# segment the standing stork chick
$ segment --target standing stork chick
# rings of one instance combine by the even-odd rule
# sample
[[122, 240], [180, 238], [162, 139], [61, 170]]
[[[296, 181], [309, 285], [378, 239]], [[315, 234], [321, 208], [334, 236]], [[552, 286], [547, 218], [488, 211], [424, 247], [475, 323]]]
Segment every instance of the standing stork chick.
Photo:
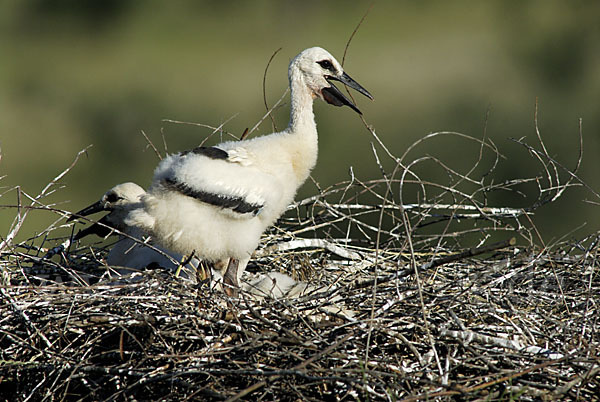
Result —
[[291, 96], [291, 111], [289, 126], [283, 131], [248, 140], [225, 142], [213, 147], [199, 147], [169, 156], [160, 162], [154, 173], [152, 185], [142, 199], [141, 207], [131, 211], [124, 222], [151, 234], [156, 241], [168, 248], [182, 254], [195, 253], [201, 260], [216, 261], [230, 259], [224, 278], [225, 291], [231, 296], [237, 296], [240, 261], [247, 261], [259, 242], [262, 233], [277, 220], [294, 198], [298, 188], [304, 183], [317, 160], [318, 144], [317, 130], [313, 112], [313, 99], [318, 98], [336, 106], [348, 106], [360, 114], [360, 110], [334, 86], [333, 81], [338, 81], [372, 99], [371, 94], [344, 72], [339, 62], [327, 51], [319, 47], [312, 47], [301, 52], [290, 63], [288, 73]]

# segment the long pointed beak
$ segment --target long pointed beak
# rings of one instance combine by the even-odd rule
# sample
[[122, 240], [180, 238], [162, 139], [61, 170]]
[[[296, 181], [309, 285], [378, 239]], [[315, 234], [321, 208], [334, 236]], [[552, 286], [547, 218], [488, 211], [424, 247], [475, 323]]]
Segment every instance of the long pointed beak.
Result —
[[328, 77], [328, 79], [333, 80], [335, 80], [341, 82], [349, 87], [354, 89], [356, 90], [365, 96], [372, 100], [374, 99], [372, 95], [364, 88], [353, 79], [347, 74], [343, 73], [344, 74], [340, 77]]
[[77, 212], [67, 219], [67, 222], [74, 220], [81, 216], [85, 216], [98, 212], [103, 211], [107, 210], [106, 209], [103, 202], [99, 201]]
[[345, 105], [350, 107], [358, 113], [363, 114], [331, 81], [338, 81], [355, 90], [372, 100], [373, 100], [373, 96], [364, 88], [354, 80], [347, 74], [343, 73], [341, 77], [330, 76], [326, 77], [327, 82], [331, 85], [331, 87], [323, 88], [321, 92], [325, 101], [336, 106], [341, 106]]
[[105, 225], [100, 225], [99, 223], [95, 223], [82, 230], [79, 231], [73, 238], [74, 241], [77, 241], [84, 237], [89, 236], [87, 235], [94, 234], [98, 236], [98, 237], [105, 238], [114, 232], [112, 231], [110, 223], [104, 217], [98, 221]]

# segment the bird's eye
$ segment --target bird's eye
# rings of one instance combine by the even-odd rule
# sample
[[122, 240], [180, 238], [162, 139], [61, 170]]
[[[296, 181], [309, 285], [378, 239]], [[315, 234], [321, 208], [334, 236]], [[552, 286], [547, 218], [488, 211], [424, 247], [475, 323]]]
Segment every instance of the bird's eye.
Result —
[[316, 62], [323, 68], [330, 71], [334, 71], [334, 67], [332, 63], [328, 60], [324, 60]]
[[108, 193], [105, 198], [105, 201], [109, 203], [114, 203], [123, 198], [119, 196], [116, 193], [112, 192], [110, 193]]

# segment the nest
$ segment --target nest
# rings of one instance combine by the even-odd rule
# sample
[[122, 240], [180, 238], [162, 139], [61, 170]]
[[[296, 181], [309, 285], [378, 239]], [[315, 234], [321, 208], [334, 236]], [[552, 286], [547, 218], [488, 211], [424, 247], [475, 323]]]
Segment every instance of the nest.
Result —
[[[52, 258], [42, 258], [46, 250], [66, 239], [51, 236], [63, 218], [38, 237], [12, 246], [10, 242], [21, 221], [17, 221], [3, 243], [0, 334], [0, 396], [13, 400], [313, 400], [526, 399], [597, 399], [600, 377], [598, 305], [600, 301], [598, 234], [580, 240], [537, 246], [532, 214], [536, 208], [553, 201], [578, 179], [575, 172], [567, 172], [544, 152], [522, 143], [544, 168], [541, 175], [528, 179], [497, 181], [474, 180], [477, 168], [461, 174], [438, 161], [452, 181], [444, 186], [425, 180], [415, 167], [423, 158], [408, 163], [389, 154], [394, 162], [390, 171], [373, 150], [383, 178], [363, 182], [355, 177], [291, 206], [285, 217], [267, 233], [248, 270], [258, 272], [276, 269], [312, 284], [312, 291], [298, 298], [254, 299], [243, 292], [234, 300], [202, 283], [193, 283], [159, 270], [147, 270], [127, 279], [116, 276], [103, 264], [104, 244], [80, 245]], [[491, 208], [482, 198], [482, 194], [513, 189], [530, 182], [540, 190], [529, 208]], [[412, 204], [401, 199], [409, 187], [422, 194], [422, 200]], [[489, 142], [476, 140], [497, 159], [499, 154]], [[469, 193], [459, 187], [476, 184]]]

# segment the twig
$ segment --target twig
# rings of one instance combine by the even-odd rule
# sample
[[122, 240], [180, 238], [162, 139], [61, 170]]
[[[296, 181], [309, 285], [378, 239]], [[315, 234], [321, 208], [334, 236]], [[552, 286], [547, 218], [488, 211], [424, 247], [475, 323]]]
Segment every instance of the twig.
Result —
[[51, 350], [53, 347], [52, 343], [48, 340], [46, 336], [35, 326], [25, 311], [19, 307], [13, 299], [4, 288], [0, 287], [0, 292], [5, 299], [9, 302], [14, 312], [18, 314], [23, 320], [28, 327], [31, 328], [36, 335], [43, 340], [47, 348]]
[[548, 349], [533, 345], [527, 346], [516, 340], [512, 340], [504, 338], [484, 335], [468, 330], [459, 331], [449, 330], [444, 328], [440, 330], [440, 336], [447, 336], [452, 338], [459, 339], [467, 343], [474, 341], [478, 342], [515, 350], [525, 353], [529, 353], [542, 356], [552, 360], [560, 359], [564, 357], [564, 354], [555, 352]]
[[271, 115], [272, 112], [278, 108], [280, 104], [289, 92], [289, 88], [287, 88], [282, 95], [274, 105], [267, 112], [248, 132], [248, 136], [254, 132], [262, 123], [267, 117]]
[[485, 246], [470, 248], [459, 253], [443, 257], [422, 265], [418, 269], [421, 271], [430, 269], [449, 263], [458, 261], [467, 258], [498, 250], [504, 248], [516, 245], [516, 238], [512, 237], [512, 238]]
[[162, 157], [157, 149], [150, 139], [148, 137], [144, 131], [145, 130], [141, 130], [141, 133], [147, 142], [149, 146], [153, 149], [159, 160], [162, 160]]
[[274, 254], [275, 253], [281, 253], [293, 250], [308, 248], [323, 248], [343, 258], [354, 260], [360, 259], [362, 258], [360, 254], [346, 249], [329, 241], [322, 239], [311, 239], [308, 238], [304, 239], [297, 239], [280, 243], [257, 250], [254, 254], [255, 257], [262, 257]]
[[375, 3], [373, 2], [368, 8], [364, 15], [362, 17], [358, 24], [355, 27], [349, 38], [346, 43], [344, 50], [342, 61], [342, 67], [344, 66], [345, 62], [345, 60], [349, 46], [358, 30], [366, 18], [373, 7]]
[[[78, 161], [82, 154], [86, 154], [91, 145], [78, 152], [78, 153], [72, 163], [64, 170], [47, 184], [38, 195], [32, 201], [31, 205], [38, 201], [46, 195], [50, 188], [56, 184], [60, 180], [69, 172], [71, 171]], [[26, 209], [22, 216], [19, 211], [17, 215], [18, 219], [7, 236], [0, 244], [0, 251], [2, 251], [16, 236], [22, 226], [30, 209]], [[17, 191], [19, 198], [20, 196], [20, 187]], [[21, 204], [20, 199], [17, 204], [20, 208]]]
[[[315, 354], [301, 363], [293, 367], [292, 370], [297, 371], [302, 370], [310, 364], [324, 356], [330, 353], [353, 336], [353, 333], [348, 333], [343, 337], [335, 343], [331, 345], [322, 351]], [[268, 383], [265, 381], [261, 381], [245, 389], [227, 400], [226, 402], [231, 402], [236, 401], [253, 392], [265, 386]], [[273, 377], [277, 378], [278, 376]]]
[[[280, 47], [272, 54], [265, 68], [263, 78], [263, 86], [262, 84], [263, 92], [263, 99], [265, 107], [267, 112], [269, 112], [269, 107], [267, 102], [266, 91], [266, 85], [267, 73], [270, 65], [272, 61], [277, 54], [279, 52], [283, 49]], [[273, 132], [277, 132], [277, 126], [276, 128], [275, 120], [272, 114], [269, 114], [269, 118], [270, 117], [272, 122]]]

